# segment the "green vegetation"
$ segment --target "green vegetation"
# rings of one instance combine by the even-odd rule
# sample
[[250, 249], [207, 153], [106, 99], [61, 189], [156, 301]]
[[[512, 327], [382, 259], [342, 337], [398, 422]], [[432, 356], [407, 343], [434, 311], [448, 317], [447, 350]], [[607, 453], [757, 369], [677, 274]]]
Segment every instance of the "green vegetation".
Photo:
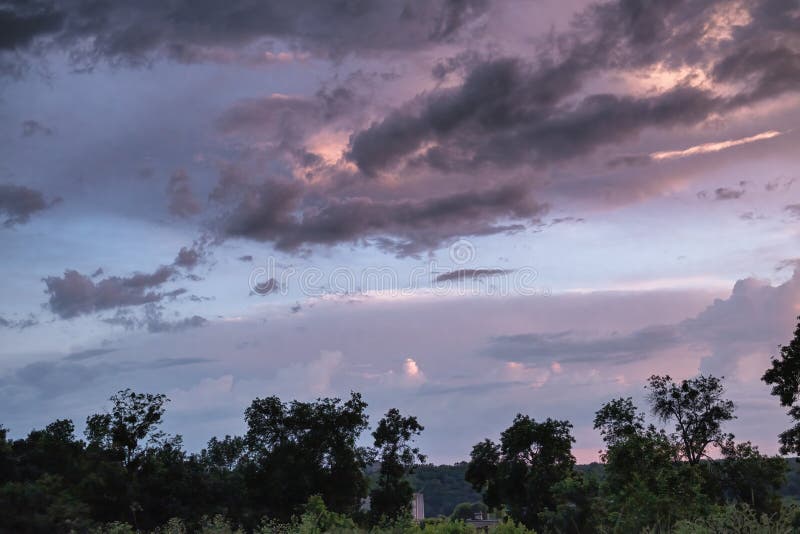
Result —
[[425, 505], [426, 515], [434, 517], [451, 515], [458, 504], [465, 503], [472, 504], [481, 502], [481, 495], [472, 489], [471, 485], [464, 479], [467, 468], [467, 462], [461, 462], [454, 465], [442, 465], [438, 466], [428, 465], [419, 466], [409, 478], [415, 491], [424, 493], [425, 499]]
[[[458, 534], [477, 531], [470, 523], [476, 513], [501, 518], [490, 528], [495, 534], [550, 533], [800, 533], [800, 511], [794, 503], [800, 491], [800, 464], [762, 453], [753, 445], [725, 431], [725, 423], [735, 418], [735, 404], [725, 397], [723, 379], [704, 375], [681, 381], [654, 374], [646, 385], [652, 421], [628, 397], [609, 400], [595, 412], [594, 426], [605, 442], [601, 465], [575, 466], [571, 423], [518, 414], [496, 442], [486, 439], [473, 447], [469, 463], [438, 467], [421, 465], [426, 459], [413, 442], [424, 429], [417, 419], [391, 408], [373, 429], [371, 448], [360, 443], [369, 427], [365, 401], [355, 392], [347, 400], [326, 398], [311, 402], [283, 402], [276, 397], [256, 398], [245, 411], [246, 435], [211, 439], [201, 453], [184, 452], [180, 436], [169, 436], [159, 429], [169, 399], [162, 395], [121, 391], [112, 397], [111, 411], [87, 417], [83, 440], [76, 437], [74, 422], [62, 419], [13, 441], [0, 426], [0, 533], [174, 534], [197, 533], [313, 534], [345, 532]], [[792, 341], [763, 376], [797, 424], [800, 418], [800, 324]], [[410, 519], [410, 503], [414, 489], [426, 492], [428, 515], [440, 516], [417, 523]], [[779, 436], [783, 453], [800, 452], [797, 425]]]

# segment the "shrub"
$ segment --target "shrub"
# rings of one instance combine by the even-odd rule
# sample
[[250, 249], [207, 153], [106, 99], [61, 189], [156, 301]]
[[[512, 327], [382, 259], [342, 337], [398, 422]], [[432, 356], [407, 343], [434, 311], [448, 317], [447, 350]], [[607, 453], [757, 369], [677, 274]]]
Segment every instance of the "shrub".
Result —
[[212, 519], [204, 518], [199, 533], [202, 534], [245, 534], [241, 530], [233, 528], [228, 520], [221, 515], [217, 514]]
[[162, 526], [157, 528], [153, 534], [187, 534], [188, 532], [187, 528], [184, 522], [179, 518], [171, 518], [167, 523]]
[[103, 525], [92, 530], [92, 534], [136, 534], [136, 530], [130, 525], [126, 523], [118, 522], [111, 522]]
[[771, 516], [764, 514], [759, 514], [746, 504], [723, 506], [707, 517], [691, 521], [681, 521], [676, 524], [673, 530], [674, 534], [786, 534], [794, 532], [793, 523], [798, 515], [798, 508], [794, 506], [785, 506], [777, 513]]

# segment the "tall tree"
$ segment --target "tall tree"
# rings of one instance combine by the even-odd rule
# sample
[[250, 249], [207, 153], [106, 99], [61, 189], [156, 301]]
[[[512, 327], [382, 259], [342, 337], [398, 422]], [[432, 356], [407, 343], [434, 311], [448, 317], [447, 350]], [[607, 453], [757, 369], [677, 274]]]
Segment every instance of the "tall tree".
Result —
[[392, 408], [386, 414], [372, 434], [380, 467], [377, 485], [370, 494], [371, 514], [375, 522], [383, 519], [392, 520], [409, 513], [413, 496], [413, 489], [406, 477], [413, 472], [415, 464], [425, 462], [425, 457], [413, 443], [415, 439], [425, 429], [414, 416], [403, 417], [398, 409]]
[[645, 424], [644, 414], [637, 409], [631, 398], [620, 398], [607, 402], [595, 413], [594, 428], [600, 431], [607, 448], [600, 454], [605, 467], [601, 491], [606, 526], [620, 532], [639, 532], [649, 525], [658, 524], [666, 525], [682, 517], [690, 517], [697, 502], [703, 502], [701, 474], [691, 466], [679, 462], [680, 448], [666, 432], [653, 426]]
[[282, 403], [278, 397], [255, 399], [245, 413], [248, 429], [245, 439], [249, 459], [245, 464], [247, 482], [255, 508], [261, 507], [261, 514], [285, 520], [300, 512], [311, 495], [319, 494], [331, 510], [341, 513], [355, 512], [366, 493], [368, 484], [364, 471], [370, 457], [368, 449], [357, 445], [358, 438], [368, 425], [368, 418], [365, 412], [367, 405], [358, 393], [352, 393], [349, 400], [325, 398], [312, 402], [300, 402]]
[[771, 366], [765, 373], [762, 378], [765, 383], [772, 386], [771, 394], [779, 398], [781, 406], [789, 408], [788, 413], [795, 423], [792, 427], [783, 432], [779, 436], [781, 454], [800, 454], [800, 407], [797, 403], [800, 392], [800, 316], [792, 341], [780, 348], [780, 357], [771, 359]]
[[540, 514], [547, 510], [554, 511], [559, 503], [555, 490], [557, 485], [572, 475], [575, 459], [570, 452], [574, 439], [571, 434], [572, 425], [567, 421], [548, 419], [543, 422], [537, 422], [532, 418], [518, 414], [510, 427], [502, 433], [499, 446], [488, 440], [474, 446], [466, 477], [476, 491], [481, 491], [487, 506], [494, 508], [505, 505], [513, 519], [523, 523], [530, 528], [540, 529], [542, 522]]
[[125, 465], [130, 467], [149, 444], [156, 444], [166, 436], [159, 428], [165, 409], [165, 404], [170, 400], [163, 394], [137, 393], [129, 389], [125, 389], [118, 392], [109, 399], [114, 403], [110, 413], [92, 415], [87, 418], [86, 435], [90, 445], [119, 453]]
[[664, 422], [674, 421], [675, 427], [674, 438], [678, 441], [682, 455], [690, 465], [697, 465], [706, 455], [709, 445], [721, 446], [733, 436], [722, 431], [722, 424], [735, 418], [734, 411], [735, 407], [733, 402], [723, 398], [725, 390], [720, 378], [702, 375], [676, 384], [669, 375], [662, 376], [652, 375], [646, 387], [649, 391], [648, 397], [651, 407], [652, 413]]

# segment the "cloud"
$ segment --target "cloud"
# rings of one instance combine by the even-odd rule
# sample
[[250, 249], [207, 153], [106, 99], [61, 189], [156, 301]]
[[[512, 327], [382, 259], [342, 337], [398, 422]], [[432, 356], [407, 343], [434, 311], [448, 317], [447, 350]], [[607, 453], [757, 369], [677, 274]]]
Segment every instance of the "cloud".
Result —
[[189, 217], [198, 213], [203, 209], [195, 197], [190, 186], [190, 178], [184, 170], [177, 170], [171, 177], [168, 183], [167, 190], [169, 198], [169, 212], [176, 216], [184, 218]]
[[736, 282], [728, 298], [716, 300], [697, 315], [673, 324], [652, 325], [627, 333], [614, 333], [607, 335], [592, 335], [572, 330], [497, 336], [492, 338], [485, 353], [501, 360], [539, 364], [555, 361], [560, 363], [621, 364], [644, 360], [670, 349], [679, 349], [700, 353], [704, 359], [703, 366], [708, 371], [723, 375], [735, 372], [741, 359], [755, 353], [760, 354], [766, 365], [766, 356], [778, 346], [792, 329], [798, 311], [797, 304], [800, 300], [800, 270], [796, 270], [791, 279], [777, 286], [752, 278], [741, 279]]
[[194, 365], [212, 362], [213, 360], [203, 358], [187, 357], [185, 358], [158, 358], [147, 361], [109, 361], [105, 360], [93, 363], [84, 363], [80, 361], [69, 360], [51, 361], [45, 360], [33, 362], [0, 376], [0, 391], [5, 390], [7, 396], [9, 391], [22, 389], [35, 392], [36, 398], [55, 398], [72, 391], [77, 387], [85, 388], [105, 377], [144, 370], [153, 370]]
[[95, 349], [89, 349], [77, 352], [74, 352], [69, 354], [63, 358], [64, 360], [77, 361], [81, 361], [94, 358], [115, 352], [118, 349], [111, 349], [97, 348]]
[[8, 328], [22, 330], [39, 324], [38, 319], [32, 314], [27, 317], [23, 319], [7, 319], [1, 316], [0, 317], [0, 328]]
[[8, 184], [0, 184], [0, 213], [8, 218], [2, 223], [5, 228], [13, 227], [14, 225], [28, 222], [30, 216], [44, 210], [53, 205], [56, 201], [50, 203], [46, 202], [43, 194], [39, 191], [23, 186]]
[[35, 120], [26, 120], [22, 122], [22, 137], [30, 137], [35, 135], [40, 134], [48, 136], [53, 134], [51, 129], [43, 124]]
[[128, 277], [108, 277], [95, 282], [89, 277], [71, 269], [65, 270], [63, 277], [51, 276], [44, 279], [46, 287], [45, 293], [49, 295], [48, 306], [53, 313], [64, 319], [116, 308], [157, 302], [165, 298], [165, 294], [155, 290], [175, 276], [174, 267], [162, 266], [152, 273], [136, 273]]
[[[114, 309], [158, 303], [165, 299], [173, 300], [188, 291], [183, 287], [168, 291], [159, 291], [163, 285], [182, 276], [178, 268], [190, 271], [207, 260], [208, 253], [206, 249], [207, 243], [205, 237], [195, 241], [191, 247], [181, 247], [172, 264], [161, 266], [151, 273], [135, 273], [127, 277], [111, 276], [97, 280], [104, 273], [102, 269], [97, 269], [92, 275], [85, 275], [73, 269], [66, 269], [63, 276], [50, 276], [43, 279], [46, 287], [45, 292], [49, 297], [47, 307], [54, 313], [63, 319]], [[204, 319], [196, 316], [179, 323], [164, 323], [164, 328], [180, 328], [201, 325]], [[147, 320], [136, 322], [124, 314], [111, 320], [112, 324], [122, 324], [134, 329], [140, 324], [148, 324]], [[159, 321], [151, 319], [149, 330], [154, 331], [158, 330]], [[184, 277], [192, 281], [201, 280], [196, 275], [184, 273]]]
[[425, 376], [419, 367], [416, 361], [412, 358], [406, 358], [403, 364], [403, 373], [407, 380], [413, 383], [420, 383], [425, 381]]
[[745, 190], [741, 189], [733, 189], [724, 187], [720, 187], [715, 190], [715, 200], [733, 200], [741, 198], [745, 194]]
[[472, 70], [459, 88], [442, 90], [421, 97], [423, 102], [414, 101], [352, 136], [348, 156], [366, 175], [374, 175], [381, 170], [390, 169], [428, 143], [433, 143], [434, 147], [426, 149], [414, 161], [443, 167], [435, 161], [443, 155], [449, 160], [447, 168], [460, 170], [476, 164], [489, 163], [505, 167], [523, 164], [541, 164], [570, 159], [593, 152], [598, 147], [627, 140], [646, 128], [666, 128], [696, 125], [726, 107], [728, 102], [709, 91], [681, 85], [656, 95], [640, 97], [610, 94], [594, 94], [581, 98], [573, 105], [560, 105], [559, 101], [575, 89], [572, 79], [566, 80], [564, 89], [552, 88], [552, 94], [540, 85], [547, 71], [538, 71], [516, 59], [500, 59], [483, 63]]
[[[712, 2], [610, 2], [593, 4], [576, 16], [570, 29], [557, 36], [558, 46], [542, 43], [539, 54], [528, 60], [510, 57], [471, 62], [462, 84], [423, 92], [351, 136], [348, 157], [369, 177], [423, 165], [444, 172], [460, 172], [482, 164], [511, 169], [523, 165], [537, 167], [591, 155], [598, 147], [630, 141], [645, 130], [697, 126], [714, 117], [732, 113], [786, 93], [796, 93], [800, 84], [800, 56], [791, 26], [780, 20], [797, 20], [797, 11], [766, 0], [748, 4], [749, 18], [726, 30], [735, 33], [730, 39], [710, 35], [720, 16]], [[682, 69], [703, 71], [706, 84], [677, 77], [658, 92], [622, 94], [598, 91], [591, 86], [592, 74], [635, 72], [655, 68], [678, 72]], [[694, 154], [713, 152], [778, 136], [781, 132], [770, 130], [748, 137], [704, 144], [677, 151], [654, 151], [651, 157], [640, 161], [681, 158]], [[764, 52], [753, 57], [753, 47]]]
[[511, 271], [502, 269], [460, 269], [450, 272], [441, 274], [436, 277], [435, 281], [440, 282], [456, 280], [463, 280], [482, 279], [507, 274]]
[[800, 204], [791, 204], [785, 206], [784, 209], [787, 213], [793, 217], [798, 218], [800, 218]]
[[0, 11], [0, 51], [9, 51], [23, 48], [31, 44], [37, 37], [51, 34], [61, 29], [64, 21], [64, 15], [56, 10], [54, 4], [48, 5], [40, 3], [25, 3], [17, 2], [10, 5], [6, 3]]
[[324, 350], [320, 352], [319, 357], [305, 364], [297, 364], [277, 370], [274, 382], [290, 395], [297, 391], [310, 392], [315, 395], [324, 395], [330, 392], [333, 378], [341, 368], [343, 360], [343, 355], [341, 351], [332, 351]]
[[278, 39], [289, 45], [326, 57], [338, 57], [350, 53], [367, 53], [382, 50], [413, 50], [430, 43], [451, 39], [462, 27], [482, 14], [488, 4], [481, 0], [452, 1], [448, 0], [408, 0], [404, 2], [368, 2], [343, 5], [305, 0], [289, 3], [273, 0], [253, 3], [243, 0], [199, 5], [187, 0], [169, 3], [98, 4], [83, 0], [60, 2], [52, 1], [38, 2], [35, 6], [13, 3], [0, 10], [0, 50], [33, 51], [59, 48], [67, 51], [78, 67], [91, 69], [100, 59], [115, 64], [143, 65], [154, 58], [165, 57], [182, 62], [210, 61], [256, 63], [270, 63], [282, 58], [281, 52], [274, 51], [267, 41]]
[[675, 346], [680, 340], [679, 328], [669, 325], [662, 325], [644, 328], [626, 335], [617, 333], [606, 336], [588, 336], [571, 330], [551, 333], [538, 333], [498, 336], [492, 339], [488, 352], [495, 357], [510, 361], [541, 363], [548, 363], [555, 361], [562, 363], [594, 363], [615, 364], [626, 363], [647, 357], [658, 351]]
[[217, 119], [216, 126], [224, 134], [240, 133], [271, 141], [277, 144], [285, 144], [306, 136], [314, 127], [338, 118], [354, 109], [357, 99], [353, 90], [344, 86], [338, 86], [331, 90], [322, 87], [313, 97], [295, 96], [275, 94], [260, 98], [243, 99], [236, 102]]
[[717, 152], [723, 150], [737, 146], [754, 142], [773, 138], [782, 134], [782, 132], [771, 130], [751, 136], [734, 140], [707, 143], [680, 150], [656, 152], [649, 155], [653, 160], [659, 160], [685, 157], [693, 155]]
[[532, 199], [522, 186], [508, 186], [493, 190], [471, 191], [421, 200], [375, 200], [364, 197], [354, 197], [341, 200], [331, 199], [321, 205], [310, 205], [303, 209], [303, 189], [298, 183], [267, 181], [249, 194], [223, 221], [222, 232], [231, 237], [244, 237], [260, 241], [272, 241], [278, 249], [290, 251], [309, 245], [333, 245], [375, 238], [380, 246], [401, 255], [414, 254], [437, 246], [449, 239], [467, 235], [485, 235], [522, 229], [523, 225], [500, 223], [510, 217], [519, 221], [535, 221], [547, 211], [547, 206]]
[[195, 242], [192, 247], [182, 247], [180, 250], [173, 263], [174, 266], [184, 268], [188, 270], [192, 270], [207, 259], [207, 252], [205, 247], [205, 243], [201, 241], [202, 242]]
[[208, 324], [207, 320], [201, 316], [195, 315], [188, 317], [171, 320], [164, 318], [164, 307], [154, 303], [147, 303], [143, 309], [143, 313], [139, 317], [129, 310], [119, 308], [113, 317], [103, 319], [108, 324], [121, 326], [127, 330], [132, 330], [145, 329], [150, 333], [171, 333], [184, 331], [190, 329], [202, 327]]

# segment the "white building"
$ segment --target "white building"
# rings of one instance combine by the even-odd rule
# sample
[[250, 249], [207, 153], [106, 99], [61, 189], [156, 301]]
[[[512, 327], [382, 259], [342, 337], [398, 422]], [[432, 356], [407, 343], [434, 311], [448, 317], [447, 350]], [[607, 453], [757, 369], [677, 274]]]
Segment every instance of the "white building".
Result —
[[418, 521], [424, 519], [425, 515], [424, 510], [424, 497], [423, 493], [414, 493], [412, 500], [412, 518]]

